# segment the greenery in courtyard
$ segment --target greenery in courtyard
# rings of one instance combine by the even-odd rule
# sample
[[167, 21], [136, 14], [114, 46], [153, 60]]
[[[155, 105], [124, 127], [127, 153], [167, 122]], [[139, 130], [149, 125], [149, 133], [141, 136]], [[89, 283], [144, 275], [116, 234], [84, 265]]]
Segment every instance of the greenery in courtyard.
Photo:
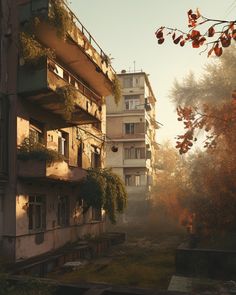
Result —
[[12, 281], [11, 279], [11, 283], [10, 283], [8, 275], [4, 274], [0, 274], [0, 295], [52, 295], [54, 290], [55, 290], [56, 286], [50, 285], [44, 281], [44, 282], [38, 279], [24, 278], [24, 280]]

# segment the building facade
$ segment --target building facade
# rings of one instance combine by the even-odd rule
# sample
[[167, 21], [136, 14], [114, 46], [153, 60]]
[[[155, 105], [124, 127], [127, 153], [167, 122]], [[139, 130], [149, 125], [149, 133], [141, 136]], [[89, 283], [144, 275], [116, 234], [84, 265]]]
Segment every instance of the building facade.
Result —
[[158, 126], [155, 116], [156, 104], [156, 99], [152, 90], [147, 74], [144, 72], [139, 72], [127, 73], [124, 71], [118, 75], [121, 87], [122, 96], [117, 106], [111, 96], [107, 100], [107, 150], [106, 165], [113, 168], [113, 171], [120, 175], [124, 180], [128, 194], [128, 208], [126, 214], [126, 218], [131, 218], [146, 212], [150, 199], [153, 180], [155, 150], [157, 146], [155, 137]]
[[79, 182], [86, 174], [86, 169], [90, 167], [104, 167], [105, 113], [104, 97], [111, 94], [115, 74], [105, 54], [94, 39], [69, 8], [64, 1], [48, 0], [1, 0], [0, 5], [1, 13], [0, 36], [1, 40], [0, 53], [0, 168], [0, 238], [2, 253], [11, 260], [17, 261], [52, 251], [85, 235], [98, 235], [105, 229], [100, 211], [92, 209], [83, 214], [83, 202], [78, 195]]

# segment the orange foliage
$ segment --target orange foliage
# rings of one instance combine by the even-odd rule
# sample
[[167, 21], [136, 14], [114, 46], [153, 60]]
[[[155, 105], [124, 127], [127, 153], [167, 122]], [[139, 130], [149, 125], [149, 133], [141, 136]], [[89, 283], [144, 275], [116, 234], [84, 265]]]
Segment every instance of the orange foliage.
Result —
[[211, 132], [206, 138], [204, 147], [209, 148], [215, 148], [218, 140], [223, 137], [226, 138], [227, 142], [229, 145], [236, 141], [236, 100], [233, 98], [231, 103], [226, 103], [222, 105], [218, 106], [214, 106], [204, 105], [201, 112], [197, 107], [177, 107], [178, 120], [184, 122], [184, 128], [188, 130], [182, 135], [177, 135], [177, 143], [176, 148], [179, 149], [180, 154], [188, 152], [193, 145], [193, 141], [198, 140], [193, 136], [197, 129], [204, 129], [205, 132]]

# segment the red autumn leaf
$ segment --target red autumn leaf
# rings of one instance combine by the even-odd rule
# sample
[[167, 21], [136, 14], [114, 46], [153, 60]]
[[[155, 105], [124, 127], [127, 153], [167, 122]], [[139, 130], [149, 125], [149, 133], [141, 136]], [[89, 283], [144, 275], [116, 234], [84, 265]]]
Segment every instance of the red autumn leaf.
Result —
[[183, 35], [181, 35], [173, 41], [175, 42], [173, 43], [178, 44], [183, 37]]
[[158, 44], [162, 44], [165, 40], [164, 38], [160, 38], [158, 41]]
[[185, 40], [183, 40], [180, 42], [180, 46], [183, 47], [185, 44]]
[[197, 30], [193, 30], [191, 34], [191, 39], [196, 39], [200, 37], [201, 35], [199, 31]]
[[191, 8], [188, 12], [188, 15], [191, 15], [193, 12]]
[[235, 28], [232, 32], [232, 37], [236, 42], [236, 30]]
[[174, 32], [172, 36], [172, 38], [174, 41], [176, 36], [175, 32]]
[[222, 46], [223, 47], [229, 47], [231, 43], [231, 39], [230, 38], [226, 38], [222, 37], [220, 39]]
[[218, 44], [214, 47], [214, 52], [217, 57], [218, 55], [218, 57], [222, 55], [223, 49], [222, 51], [222, 47], [219, 47]]
[[206, 40], [206, 38], [205, 37], [201, 37], [199, 40], [199, 44], [200, 46], [203, 45]]
[[215, 33], [215, 30], [213, 26], [209, 28], [208, 31], [208, 37], [213, 37]]
[[157, 39], [162, 38], [163, 38], [163, 32], [164, 31], [160, 30], [156, 32], [156, 38], [159, 38]]
[[196, 20], [198, 18], [196, 14], [191, 14], [191, 18], [194, 20]]
[[195, 48], [199, 48], [200, 46], [199, 40], [193, 40], [192, 43], [192, 47]]

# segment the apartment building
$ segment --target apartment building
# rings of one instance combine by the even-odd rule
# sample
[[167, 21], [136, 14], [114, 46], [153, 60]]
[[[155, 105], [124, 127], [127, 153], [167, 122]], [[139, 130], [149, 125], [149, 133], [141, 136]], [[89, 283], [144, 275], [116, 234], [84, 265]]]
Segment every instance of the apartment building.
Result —
[[155, 116], [156, 99], [153, 92], [149, 81], [148, 76], [145, 72], [131, 72], [122, 71], [118, 76], [120, 81], [122, 93], [122, 97], [117, 106], [111, 96], [107, 100], [107, 150], [106, 165], [113, 168], [113, 171], [120, 175], [124, 179], [128, 195], [128, 208], [126, 214], [127, 219], [135, 216], [146, 213], [150, 199], [153, 180], [155, 151], [157, 147], [156, 138], [156, 130], [158, 126]]
[[104, 52], [63, 0], [5, 0], [0, 2], [0, 35], [1, 39], [0, 66], [1, 71], [0, 82], [0, 228], [0, 237], [2, 253], [11, 260], [18, 261], [52, 251], [85, 235], [97, 235], [104, 231], [104, 223], [100, 210], [91, 209], [83, 214], [83, 202], [78, 195], [79, 182], [85, 175], [88, 167], [104, 167], [105, 113], [104, 97], [111, 94], [115, 74]]

